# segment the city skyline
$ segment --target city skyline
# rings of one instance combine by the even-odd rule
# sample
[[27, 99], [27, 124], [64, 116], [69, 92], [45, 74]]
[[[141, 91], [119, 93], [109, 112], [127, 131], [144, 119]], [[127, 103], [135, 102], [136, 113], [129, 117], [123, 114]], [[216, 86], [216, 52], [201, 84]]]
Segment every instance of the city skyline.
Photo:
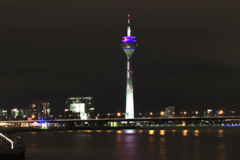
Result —
[[133, 27], [138, 39], [138, 52], [133, 59], [135, 112], [142, 111], [146, 108], [152, 111], [169, 106], [174, 106], [180, 110], [190, 110], [195, 107], [204, 110], [209, 108], [216, 109], [236, 110], [239, 114], [239, 104], [238, 99], [240, 92], [239, 31], [240, 23], [238, 19], [240, 12], [238, 8], [240, 2], [210, 1], [197, 1], [192, 2], [180, 1], [163, 2], [154, 0], [150, 2], [141, 1], [101, 2], [97, 1], [89, 2], [63, 1], [65, 0], [46, 2], [37, 0], [33, 2], [27, 1], [23, 3], [15, 0], [5, 1], [1, 4], [2, 8], [0, 12], [1, 22], [1, 36], [0, 40], [2, 57], [0, 61], [1, 71], [0, 95], [1, 95], [0, 108], [7, 107], [12, 108], [17, 107], [28, 106], [31, 100], [49, 100], [54, 113], [60, 114], [64, 108], [64, 103], [67, 97], [80, 96], [91, 96], [95, 98], [96, 110], [103, 111], [125, 111], [125, 83], [126, 69], [125, 63], [126, 59], [119, 44], [120, 39], [125, 33], [126, 15], [130, 14], [134, 20]]

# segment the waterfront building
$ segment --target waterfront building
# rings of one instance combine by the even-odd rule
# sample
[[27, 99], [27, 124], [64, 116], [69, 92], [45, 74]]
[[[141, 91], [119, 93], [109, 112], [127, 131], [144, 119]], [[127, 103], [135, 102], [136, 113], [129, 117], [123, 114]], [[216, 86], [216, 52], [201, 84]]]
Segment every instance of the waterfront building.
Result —
[[29, 118], [31, 115], [30, 116], [31, 109], [27, 108], [29, 109], [15, 108], [10, 110], [11, 111], [11, 115], [9, 116], [9, 120], [20, 120]]
[[13, 108], [15, 109], [11, 109], [11, 116], [16, 117], [22, 117], [23, 118], [30, 117], [30, 115], [31, 109], [23, 109], [19, 108], [21, 109], [17, 108]]
[[212, 109], [207, 109], [207, 111], [204, 111], [203, 116], [213, 116], [213, 112]]
[[174, 117], [175, 115], [175, 106], [168, 106], [167, 108], [166, 106], [165, 116], [168, 117]]
[[133, 73], [131, 65], [131, 59], [133, 52], [134, 52], [137, 45], [135, 38], [135, 36], [131, 36], [130, 19], [130, 15], [128, 15], [128, 21], [127, 32], [127, 36], [124, 36], [121, 45], [127, 57], [127, 69], [126, 74], [127, 72], [126, 85], [126, 103], [125, 118], [134, 118], [134, 106], [133, 81]]
[[71, 97], [67, 99], [66, 103], [66, 107], [65, 112], [71, 111], [72, 113], [72, 118], [78, 118], [85, 119], [92, 118], [92, 117], [95, 112], [94, 102], [93, 97]]
[[11, 116], [10, 109], [0, 109], [0, 116], [9, 116], [7, 117]]
[[0, 109], [0, 119], [2, 120], [5, 119], [3, 120], [17, 119], [15, 120], [28, 119], [26, 118], [30, 117], [30, 111], [29, 107], [28, 109], [16, 108], [12, 108], [14, 109]]
[[44, 120], [48, 118], [49, 116], [50, 118], [50, 103], [46, 100], [42, 101], [31, 101], [30, 107], [31, 111], [31, 118], [33, 119]]

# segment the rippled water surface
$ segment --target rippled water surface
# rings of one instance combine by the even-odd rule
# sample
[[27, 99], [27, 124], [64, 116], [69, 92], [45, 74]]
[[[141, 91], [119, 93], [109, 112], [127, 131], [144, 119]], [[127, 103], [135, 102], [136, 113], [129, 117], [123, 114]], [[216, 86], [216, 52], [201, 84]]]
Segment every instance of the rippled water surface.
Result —
[[208, 127], [210, 128], [188, 128], [184, 129], [178, 128], [170, 128], [151, 130], [88, 130], [58, 131], [27, 132], [15, 133], [10, 136], [13, 137], [18, 135], [21, 136], [26, 147], [26, 160], [73, 160], [77, 160], [81, 159], [86, 160], [146, 160], [150, 159], [183, 160], [236, 160], [240, 159], [240, 127], [229, 127], [215, 128]]

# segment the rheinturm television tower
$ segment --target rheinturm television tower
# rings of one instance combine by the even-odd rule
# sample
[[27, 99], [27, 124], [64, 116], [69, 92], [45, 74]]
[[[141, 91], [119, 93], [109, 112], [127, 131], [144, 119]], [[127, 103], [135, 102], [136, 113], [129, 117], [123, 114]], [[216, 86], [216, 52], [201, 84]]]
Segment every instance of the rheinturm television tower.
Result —
[[127, 32], [127, 36], [123, 37], [122, 43], [121, 45], [123, 49], [126, 54], [127, 58], [127, 69], [126, 74], [127, 72], [126, 85], [126, 103], [125, 118], [134, 118], [134, 105], [133, 82], [133, 72], [131, 66], [131, 58], [134, 51], [137, 45], [135, 38], [135, 36], [131, 36], [130, 19], [130, 15], [128, 15], [128, 21]]

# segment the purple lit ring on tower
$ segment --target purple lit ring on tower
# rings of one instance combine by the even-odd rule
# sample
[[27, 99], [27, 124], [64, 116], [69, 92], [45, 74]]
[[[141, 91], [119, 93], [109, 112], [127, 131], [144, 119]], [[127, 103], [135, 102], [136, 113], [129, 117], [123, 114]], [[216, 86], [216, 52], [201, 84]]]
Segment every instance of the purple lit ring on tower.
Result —
[[126, 36], [124, 37], [123, 38], [122, 42], [125, 43], [135, 43], [137, 41], [133, 39], [135, 39], [135, 36]]

